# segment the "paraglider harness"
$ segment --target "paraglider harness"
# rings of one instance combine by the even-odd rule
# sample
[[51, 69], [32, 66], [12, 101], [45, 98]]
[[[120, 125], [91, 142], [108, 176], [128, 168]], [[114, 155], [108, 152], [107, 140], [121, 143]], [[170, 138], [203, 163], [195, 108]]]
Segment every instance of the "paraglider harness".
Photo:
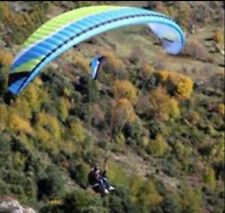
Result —
[[100, 174], [98, 174], [102, 177], [97, 178], [96, 175], [96, 170], [92, 170], [92, 172], [91, 170], [88, 176], [88, 182], [91, 186], [92, 189], [97, 193], [101, 193], [102, 191], [101, 187], [100, 186], [99, 180], [105, 178], [106, 178], [106, 170], [105, 170]]
[[91, 187], [96, 193], [100, 193], [103, 197], [106, 193], [106, 192], [108, 193], [114, 190], [115, 190], [115, 188], [111, 186], [108, 182], [106, 175], [107, 170], [106, 169], [106, 164], [107, 158], [105, 161], [105, 169], [102, 171], [100, 171], [99, 166], [94, 165], [91, 171], [89, 172], [88, 177], [88, 182]]

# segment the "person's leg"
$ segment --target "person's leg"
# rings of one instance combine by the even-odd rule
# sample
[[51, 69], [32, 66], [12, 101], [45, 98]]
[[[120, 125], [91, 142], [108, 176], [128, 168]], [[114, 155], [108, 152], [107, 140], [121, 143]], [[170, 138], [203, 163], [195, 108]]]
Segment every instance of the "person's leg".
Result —
[[106, 177], [102, 178], [102, 179], [106, 188], [109, 188], [110, 186], [110, 185]]
[[107, 191], [103, 180], [101, 179], [97, 182], [99, 183], [99, 187], [102, 193], [106, 193], [109, 191]]
[[105, 176], [103, 179], [105, 187], [109, 190], [112, 191], [110, 190], [115, 190], [115, 188], [110, 185], [107, 178]]

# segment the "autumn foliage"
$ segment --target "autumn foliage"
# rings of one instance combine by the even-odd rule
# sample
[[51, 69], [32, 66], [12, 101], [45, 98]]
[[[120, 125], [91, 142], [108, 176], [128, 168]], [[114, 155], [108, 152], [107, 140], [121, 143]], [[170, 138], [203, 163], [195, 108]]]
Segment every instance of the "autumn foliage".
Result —
[[160, 87], [150, 93], [149, 96], [150, 107], [149, 112], [150, 116], [154, 117], [160, 120], [167, 120], [170, 118], [176, 118], [180, 116], [180, 110], [179, 105], [176, 99], [168, 94], [165, 88]]
[[161, 83], [167, 90], [169, 94], [174, 95], [178, 98], [183, 100], [184, 99], [189, 99], [192, 93], [193, 89], [193, 82], [191, 78], [177, 73], [165, 71], [161, 71], [163, 72], [157, 72], [156, 75], [159, 80]]
[[130, 103], [134, 104], [136, 101], [137, 97], [137, 93], [136, 89], [133, 84], [129, 81], [125, 80], [119, 81], [120, 80], [116, 81], [113, 88], [114, 94], [116, 98], [125, 98], [130, 101]]

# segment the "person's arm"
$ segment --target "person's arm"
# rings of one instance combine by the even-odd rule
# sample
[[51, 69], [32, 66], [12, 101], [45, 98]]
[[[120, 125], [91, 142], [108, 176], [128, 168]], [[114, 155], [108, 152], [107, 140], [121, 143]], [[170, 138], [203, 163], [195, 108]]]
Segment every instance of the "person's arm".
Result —
[[103, 176], [105, 176], [108, 168], [107, 165], [108, 156], [107, 158], [106, 156], [104, 163], [104, 169], [102, 173]]

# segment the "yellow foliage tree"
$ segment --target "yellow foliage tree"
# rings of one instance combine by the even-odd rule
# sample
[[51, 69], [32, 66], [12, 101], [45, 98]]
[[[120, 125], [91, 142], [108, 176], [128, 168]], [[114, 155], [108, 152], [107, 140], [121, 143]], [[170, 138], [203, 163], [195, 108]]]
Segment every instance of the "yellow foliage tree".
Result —
[[108, 178], [109, 176], [110, 180], [113, 184], [114, 181], [115, 183], [127, 186], [129, 186], [129, 180], [130, 180], [128, 176], [124, 170], [121, 166], [121, 165], [118, 164], [112, 161], [110, 162], [108, 162], [108, 167], [109, 169], [107, 173], [108, 173]]
[[41, 98], [44, 98], [39, 96], [38, 88], [37, 90], [36, 83], [38, 82], [39, 84], [40, 80], [38, 80], [38, 78], [36, 82], [36, 79], [35, 79], [34, 83], [33, 83], [29, 85], [29, 89], [25, 90], [23, 94], [23, 96], [30, 105], [32, 108], [33, 109], [38, 109], [40, 108]]
[[153, 73], [154, 69], [154, 68], [149, 65], [150, 64], [144, 63], [143, 68], [142, 66], [141, 72], [143, 76], [143, 77], [148, 78], [149, 78], [149, 76]]
[[216, 42], [224, 49], [224, 29], [217, 29], [215, 32], [215, 36], [214, 37]]
[[171, 117], [172, 118], [176, 118], [180, 116], [180, 109], [177, 100], [169, 96], [165, 88], [159, 87], [157, 89], [153, 91], [149, 94], [150, 108], [150, 113], [152, 113], [155, 118], [162, 120], [167, 120]]
[[5, 104], [1, 104], [0, 102], [0, 131], [2, 131], [5, 127], [6, 129], [6, 125], [8, 121], [8, 112], [7, 108]]
[[59, 109], [60, 115], [63, 121], [65, 121], [67, 118], [69, 114], [70, 103], [69, 102], [66, 98], [60, 98], [59, 103]]
[[215, 171], [210, 167], [208, 168], [206, 168], [204, 173], [203, 178], [204, 181], [209, 187], [214, 188], [215, 188], [216, 184], [216, 180]]
[[122, 98], [117, 101], [115, 106], [112, 112], [112, 120], [113, 126], [118, 126], [116, 127], [122, 128], [128, 121], [133, 122], [137, 119], [137, 117], [134, 111], [133, 107], [129, 101], [130, 100], [124, 99], [126, 98]]
[[152, 141], [151, 140], [147, 147], [147, 152], [148, 152], [155, 157], [163, 157], [167, 151], [168, 150], [168, 146], [162, 135], [158, 134], [156, 140]]
[[122, 146], [123, 145], [125, 144], [125, 140], [126, 141], [124, 136], [122, 132], [120, 131], [116, 136], [115, 140], [117, 144]]
[[114, 85], [113, 90], [114, 93], [116, 98], [124, 98], [128, 99], [133, 105], [136, 102], [137, 98], [137, 93], [136, 89], [132, 83], [126, 80], [121, 80], [123, 81], [117, 80], [119, 81], [116, 81]]
[[198, 213], [203, 213], [203, 211], [200, 205], [201, 197], [200, 193], [196, 190], [196, 191], [192, 188], [188, 186], [186, 186], [183, 191], [184, 192], [184, 196], [182, 200], [181, 201], [181, 205], [184, 212], [185, 209], [185, 212]]
[[83, 56], [79, 54], [78, 54], [73, 58], [73, 62], [75, 65], [79, 65], [84, 72], [88, 74], [90, 71], [89, 65], [90, 63], [88, 59]]
[[72, 122], [71, 125], [71, 134], [72, 134], [75, 141], [80, 143], [84, 142], [84, 141], [86, 138], [86, 132], [81, 122], [79, 121], [75, 121], [77, 122]]
[[21, 117], [15, 112], [10, 112], [9, 115], [8, 123], [9, 127], [13, 129], [15, 132], [19, 132], [32, 133], [33, 131], [31, 126], [28, 120], [25, 119]]
[[146, 181], [144, 185], [143, 183], [142, 189], [140, 190], [140, 194], [138, 196], [138, 201], [148, 207], [151, 208], [158, 205], [162, 202], [163, 198], [158, 192], [153, 181]]
[[178, 81], [177, 85], [176, 85], [177, 87], [176, 94], [179, 98], [184, 99], [189, 99], [192, 93], [193, 87], [193, 82], [191, 78], [187, 77], [181, 77]]
[[225, 105], [223, 104], [219, 104], [217, 108], [217, 112], [222, 116], [224, 117], [225, 113]]
[[45, 129], [45, 128], [41, 126], [37, 126], [35, 130], [36, 138], [40, 144], [42, 148], [42, 149], [47, 151], [50, 150], [56, 152], [58, 152], [58, 144], [54, 141], [52, 136], [50, 132]]
[[29, 102], [26, 100], [23, 99], [25, 98], [18, 98], [17, 100], [16, 98], [14, 109], [16, 111], [20, 114], [20, 116], [26, 119], [30, 119], [31, 117], [32, 107], [31, 107]]
[[136, 175], [132, 178], [131, 178], [129, 183], [130, 187], [133, 197], [134, 202], [137, 202], [139, 197], [140, 191], [142, 188], [144, 181], [142, 177], [137, 175]]
[[13, 56], [9, 51], [1, 49], [0, 52], [0, 65], [7, 67], [9, 67], [11, 64], [13, 60]]
[[26, 160], [26, 157], [19, 152], [15, 152], [13, 155], [13, 160], [14, 164], [18, 169], [18, 167], [23, 168]]
[[157, 72], [156, 75], [158, 77], [162, 84], [164, 86], [167, 88], [168, 92], [175, 94], [178, 98], [183, 99], [189, 99], [192, 93], [193, 89], [193, 83], [192, 79], [188, 77], [181, 74], [176, 73], [172, 72], [164, 71], [160, 71], [162, 72]]
[[102, 55], [106, 56], [107, 60], [106, 66], [109, 71], [111, 71], [111, 70], [115, 72], [119, 72], [117, 71], [119, 70], [121, 66], [121, 62], [116, 56], [114, 52], [113, 53], [110, 49], [104, 50], [106, 49], [102, 50], [99, 51], [101, 55]]
[[[43, 112], [42, 112], [38, 114], [37, 125], [39, 127], [44, 127], [46, 131], [47, 131], [51, 134], [51, 138], [54, 140], [59, 140], [61, 137], [61, 129], [58, 121], [57, 118], [54, 117]], [[43, 129], [42, 132], [44, 132]], [[45, 134], [47, 134], [46, 132]]]

